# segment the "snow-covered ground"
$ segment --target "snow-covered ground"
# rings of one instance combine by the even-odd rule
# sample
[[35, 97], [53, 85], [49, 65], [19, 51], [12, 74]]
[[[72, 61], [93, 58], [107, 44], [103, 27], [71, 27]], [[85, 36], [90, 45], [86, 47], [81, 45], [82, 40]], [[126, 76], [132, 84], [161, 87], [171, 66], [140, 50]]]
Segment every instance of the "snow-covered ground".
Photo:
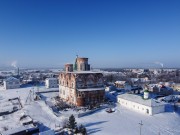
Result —
[[[142, 135], [159, 135], [157, 134], [166, 135], [180, 135], [180, 115], [173, 112], [168, 112], [159, 114], [152, 116], [144, 115], [137, 112], [132, 111], [125, 108], [121, 107], [117, 103], [116, 111], [113, 113], [108, 113], [104, 110], [99, 111], [93, 114], [85, 116], [80, 118], [76, 118], [78, 124], [84, 124], [87, 128], [89, 134], [102, 135], [139, 135], [140, 129], [140, 125], [141, 119], [143, 124], [142, 129]], [[36, 120], [43, 124], [39, 130], [43, 131], [50, 129], [54, 129], [61, 124], [63, 118], [61, 116], [60, 118], [55, 116], [42, 100], [38, 101], [30, 102], [26, 103], [27, 98], [30, 90], [34, 89], [31, 87], [26, 88], [7, 90], [0, 90], [0, 105], [3, 100], [11, 98], [20, 97], [23, 107], [23, 109], [12, 114], [8, 115], [4, 118], [0, 120], [0, 132], [6, 127], [10, 129], [16, 128], [21, 126], [19, 119], [24, 113], [28, 115], [35, 120]], [[50, 98], [56, 96], [57, 92], [54, 94], [44, 94], [46, 97], [50, 96]], [[48, 91], [44, 87], [40, 87], [38, 91]], [[47, 89], [50, 90], [58, 90], [56, 89]], [[38, 89], [34, 88], [35, 91]]]
[[86, 125], [87, 129], [88, 129], [88, 133], [92, 134], [101, 135], [112, 135], [116, 134], [129, 135], [139, 135], [140, 129], [140, 125], [141, 119], [143, 124], [142, 129], [142, 135], [158, 135], [159, 133], [163, 135], [179, 135], [180, 133], [180, 117], [178, 114], [169, 112], [155, 115], [153, 116], [144, 115], [137, 112], [131, 111], [125, 108], [118, 106], [116, 108], [116, 112], [114, 113], [108, 113], [103, 110], [97, 113], [78, 119], [78, 122], [83, 124]]
[[[61, 121], [61, 119], [56, 117], [46, 105], [44, 102], [45, 101], [30, 101], [30, 97], [27, 101], [27, 97], [29, 97], [29, 94], [30, 90], [33, 91], [31, 90], [37, 91], [37, 89], [32, 87], [27, 87], [29, 88], [25, 88], [6, 90], [0, 90], [0, 105], [3, 100], [11, 98], [20, 97], [21, 101], [21, 102], [23, 106], [22, 110], [16, 112], [12, 114], [7, 115], [1, 120], [0, 121], [0, 132], [3, 131], [3, 128], [6, 127], [9, 129], [13, 129], [21, 126], [21, 124], [19, 120], [22, 115], [25, 114], [30, 116], [35, 120], [41, 123], [43, 123], [42, 124], [40, 131], [47, 130], [50, 128], [54, 128], [53, 129], [58, 125], [60, 125]], [[46, 89], [45, 87], [42, 87], [38, 88], [38, 91], [59, 90], [57, 88], [55, 89]]]

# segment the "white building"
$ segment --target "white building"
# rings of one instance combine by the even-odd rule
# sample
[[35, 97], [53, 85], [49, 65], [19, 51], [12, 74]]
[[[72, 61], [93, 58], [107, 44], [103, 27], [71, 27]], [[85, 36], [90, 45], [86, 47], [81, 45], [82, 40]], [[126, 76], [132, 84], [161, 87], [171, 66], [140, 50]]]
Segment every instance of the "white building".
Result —
[[176, 83], [173, 87], [174, 90], [180, 91], [180, 83]]
[[11, 77], [7, 78], [7, 79], [3, 81], [4, 87], [5, 90], [10, 89], [15, 89], [20, 87], [20, 83], [19, 79], [12, 77]]
[[46, 88], [58, 88], [58, 79], [56, 78], [48, 78], [45, 80], [45, 84]]
[[138, 112], [145, 114], [152, 115], [160, 113], [165, 111], [165, 106], [164, 104], [157, 101], [153, 99], [143, 99], [143, 97], [137, 95], [131, 94], [123, 94], [118, 96], [118, 103], [123, 106]]

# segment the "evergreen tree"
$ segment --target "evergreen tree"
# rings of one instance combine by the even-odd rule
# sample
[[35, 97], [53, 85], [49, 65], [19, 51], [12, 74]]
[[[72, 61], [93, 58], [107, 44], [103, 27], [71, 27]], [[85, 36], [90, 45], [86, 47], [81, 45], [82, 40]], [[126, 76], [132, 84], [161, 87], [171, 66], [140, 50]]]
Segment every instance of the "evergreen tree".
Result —
[[74, 132], [75, 134], [79, 133], [79, 131], [78, 127], [76, 127]]
[[84, 127], [82, 124], [79, 126], [79, 131], [81, 132]]
[[87, 135], [87, 131], [85, 127], [83, 128], [81, 133], [84, 135]]
[[77, 125], [74, 115], [71, 115], [69, 118], [69, 120], [67, 126], [67, 127], [71, 129], [75, 129], [77, 126]]
[[85, 127], [81, 124], [79, 127], [79, 132], [83, 134], [81, 135], [87, 135], [87, 132]]

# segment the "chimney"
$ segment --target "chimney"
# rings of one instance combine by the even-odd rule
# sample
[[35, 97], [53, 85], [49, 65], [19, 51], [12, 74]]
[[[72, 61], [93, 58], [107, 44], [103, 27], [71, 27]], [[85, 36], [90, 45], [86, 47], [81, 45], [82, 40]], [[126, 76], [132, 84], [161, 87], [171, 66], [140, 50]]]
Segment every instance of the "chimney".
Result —
[[20, 74], [19, 66], [17, 70], [19, 71], [17, 71], [18, 73], [18, 77]]

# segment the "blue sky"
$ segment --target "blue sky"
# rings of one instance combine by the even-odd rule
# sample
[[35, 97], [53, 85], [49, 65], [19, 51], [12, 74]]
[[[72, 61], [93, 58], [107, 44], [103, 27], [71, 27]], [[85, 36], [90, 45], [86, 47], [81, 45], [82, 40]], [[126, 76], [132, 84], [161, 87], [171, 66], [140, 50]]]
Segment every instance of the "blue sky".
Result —
[[82, 57], [89, 57], [93, 67], [156, 67], [160, 66], [153, 63], [158, 62], [163, 62], [165, 67], [180, 67], [180, 0], [94, 0], [24, 0], [0, 0], [0, 66], [10, 66], [13, 61], [16, 61], [20, 67], [62, 67], [66, 63], [74, 62], [76, 54]]

